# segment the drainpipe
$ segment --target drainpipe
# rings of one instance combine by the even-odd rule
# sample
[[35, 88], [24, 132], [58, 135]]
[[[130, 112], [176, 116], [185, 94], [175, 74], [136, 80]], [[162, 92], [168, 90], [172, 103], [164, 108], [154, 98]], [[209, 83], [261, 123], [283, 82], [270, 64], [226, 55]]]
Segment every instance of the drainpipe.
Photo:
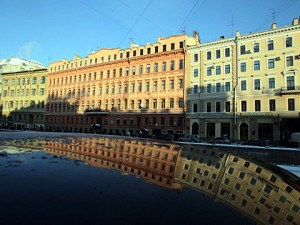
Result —
[[237, 119], [237, 104], [236, 95], [236, 91], [238, 84], [238, 52], [238, 40], [239, 36], [240, 35], [236, 34], [235, 42], [236, 46], [236, 61], [235, 59], [236, 73], [234, 89], [234, 97], [233, 95], [234, 101], [233, 99], [234, 104], [233, 108], [234, 116], [234, 139], [236, 143], [237, 141], [238, 134]]

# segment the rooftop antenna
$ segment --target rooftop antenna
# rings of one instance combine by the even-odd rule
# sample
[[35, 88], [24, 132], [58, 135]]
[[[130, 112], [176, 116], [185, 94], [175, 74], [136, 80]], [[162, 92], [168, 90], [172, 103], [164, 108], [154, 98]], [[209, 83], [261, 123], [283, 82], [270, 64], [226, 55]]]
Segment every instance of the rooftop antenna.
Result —
[[275, 14], [275, 10], [276, 9], [272, 8], [272, 13], [273, 23], [275, 23], [275, 16], [276, 12]]
[[231, 25], [232, 33], [232, 38], [234, 34], [233, 31], [234, 33], [233, 29], [234, 25], [236, 25], [234, 22], [233, 15], [232, 13]]

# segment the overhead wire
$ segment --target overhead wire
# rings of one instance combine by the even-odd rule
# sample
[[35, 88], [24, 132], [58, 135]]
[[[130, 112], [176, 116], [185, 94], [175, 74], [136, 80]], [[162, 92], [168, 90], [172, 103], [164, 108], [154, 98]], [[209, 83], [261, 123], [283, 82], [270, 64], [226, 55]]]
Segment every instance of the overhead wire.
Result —
[[152, 1], [153, 0], [150, 0], [144, 9], [136, 20], [133, 24], [128, 30], [122, 39], [119, 44], [120, 47], [121, 45], [128, 35], [133, 29], [135, 26], [139, 21], [142, 17], [150, 5]]
[[198, 2], [198, 0], [196, 0], [193, 5], [192, 7], [183, 21], [181, 25], [178, 30], [178, 34], [180, 31], [180, 29], [182, 29], [186, 21], [196, 6]]

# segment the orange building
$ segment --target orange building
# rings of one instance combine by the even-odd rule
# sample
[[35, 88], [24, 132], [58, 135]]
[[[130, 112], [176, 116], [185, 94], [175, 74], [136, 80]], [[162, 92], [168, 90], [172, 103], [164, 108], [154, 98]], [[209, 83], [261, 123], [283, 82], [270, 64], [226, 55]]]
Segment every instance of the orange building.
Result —
[[49, 73], [48, 97], [45, 118], [46, 131], [92, 132], [97, 131], [102, 133], [135, 135], [139, 134], [156, 135], [175, 133], [186, 129], [184, 118], [185, 107], [184, 100], [184, 86], [186, 46], [199, 43], [198, 36], [195, 32], [194, 37], [189, 37], [185, 34], [163, 38], [159, 37], [157, 43], [139, 46], [132, 42], [130, 48], [122, 50], [118, 48], [112, 49], [102, 49], [83, 58], [76, 56], [70, 61], [64, 59], [50, 64]]

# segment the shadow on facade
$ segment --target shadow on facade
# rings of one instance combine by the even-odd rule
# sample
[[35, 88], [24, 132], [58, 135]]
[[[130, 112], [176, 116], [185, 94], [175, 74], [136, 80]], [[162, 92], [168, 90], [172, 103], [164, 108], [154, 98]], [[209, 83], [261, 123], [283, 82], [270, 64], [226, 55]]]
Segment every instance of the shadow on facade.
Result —
[[[163, 109], [151, 110], [139, 104], [138, 109], [132, 109], [122, 110], [119, 103], [117, 106], [113, 104], [100, 106], [94, 100], [86, 101], [86, 98], [71, 98], [52, 98], [50, 102], [46, 104], [45, 127], [47, 131], [79, 132], [88, 133], [96, 133], [120, 135], [140, 136], [149, 137], [160, 137], [168, 134], [173, 135], [182, 134], [185, 127], [185, 123], [183, 109], [175, 111], [167, 108]], [[126, 108], [135, 108], [128, 105]]]

